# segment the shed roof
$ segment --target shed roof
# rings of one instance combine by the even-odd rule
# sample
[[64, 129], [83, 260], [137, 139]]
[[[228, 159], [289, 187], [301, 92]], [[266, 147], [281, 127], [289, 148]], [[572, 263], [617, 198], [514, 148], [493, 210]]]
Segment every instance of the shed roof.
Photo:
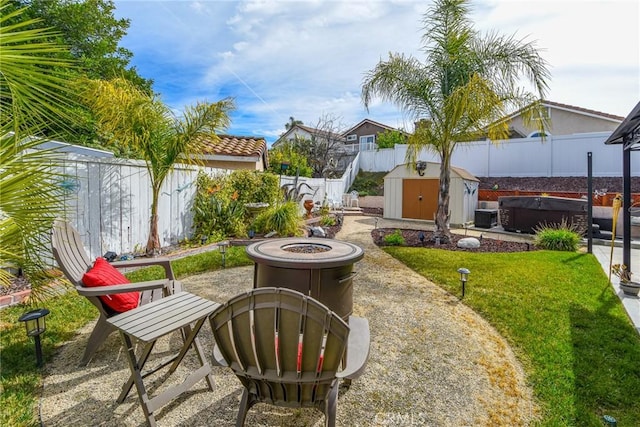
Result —
[[[475, 181], [479, 182], [479, 179], [463, 168], [451, 166], [451, 172], [452, 176], [456, 176], [469, 181]], [[397, 165], [397, 166], [386, 175], [385, 174], [385, 178], [390, 177], [397, 177], [401, 176], [404, 170], [409, 169], [413, 170], [413, 165], [409, 165], [408, 163]], [[427, 162], [427, 169], [440, 168], [440, 163], [432, 162]]]

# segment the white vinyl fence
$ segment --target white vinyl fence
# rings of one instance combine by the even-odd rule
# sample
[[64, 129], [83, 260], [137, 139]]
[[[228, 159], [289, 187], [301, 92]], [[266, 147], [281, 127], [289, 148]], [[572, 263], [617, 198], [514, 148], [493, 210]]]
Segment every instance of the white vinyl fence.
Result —
[[[99, 158], [68, 154], [63, 163], [63, 172], [67, 177], [59, 183], [65, 190], [65, 216], [77, 228], [92, 259], [109, 251], [119, 254], [129, 253], [144, 249], [148, 238], [151, 200], [151, 186], [145, 162], [114, 158]], [[158, 207], [160, 244], [164, 247], [175, 244], [191, 236], [193, 220], [192, 206], [196, 193], [198, 168], [186, 165], [179, 165], [163, 184]], [[305, 189], [315, 201], [332, 200], [339, 201], [351, 185], [358, 172], [359, 156], [354, 161], [340, 179], [299, 178], [298, 183], [306, 182], [313, 190]], [[208, 174], [230, 173], [229, 170], [202, 168]], [[282, 185], [293, 182], [295, 178], [282, 176]]]
[[[68, 176], [60, 183], [66, 189], [65, 204], [65, 217], [75, 224], [92, 259], [109, 251], [113, 251], [119, 254], [128, 253], [145, 248], [149, 232], [150, 210], [152, 196], [149, 177], [144, 162], [113, 158], [99, 158], [68, 155], [63, 164], [63, 172]], [[193, 217], [191, 208], [196, 191], [197, 168], [180, 164], [166, 180], [161, 191], [159, 203], [159, 230], [160, 242], [163, 247], [175, 244], [190, 235]], [[205, 168], [208, 173], [226, 173], [225, 170]]]
[[[550, 136], [543, 141], [539, 138], [523, 138], [507, 140], [494, 144], [490, 141], [479, 141], [461, 144], [457, 146], [452, 159], [452, 165], [463, 168], [478, 177], [562, 177], [587, 175], [587, 152], [593, 152], [593, 176], [622, 176], [622, 145], [605, 145], [604, 141], [610, 136], [611, 132], [599, 132], [560, 136]], [[360, 153], [360, 168], [366, 171], [389, 171], [398, 165], [404, 163], [408, 145], [397, 145], [392, 149], [382, 149], [378, 151], [365, 151]], [[636, 176], [640, 175], [640, 156], [631, 156], [631, 175]], [[421, 160], [439, 162], [439, 158], [437, 154], [423, 150], [417, 158]]]

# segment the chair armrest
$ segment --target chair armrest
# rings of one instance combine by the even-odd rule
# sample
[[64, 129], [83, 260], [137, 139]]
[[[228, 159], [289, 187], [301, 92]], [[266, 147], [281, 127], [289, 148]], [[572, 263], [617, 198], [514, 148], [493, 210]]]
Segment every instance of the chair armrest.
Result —
[[214, 345], [213, 354], [213, 358], [212, 362], [213, 364], [218, 366], [227, 367], [229, 366], [222, 355], [217, 344]]
[[370, 333], [368, 320], [365, 318], [350, 316], [348, 322], [350, 330], [347, 347], [347, 358], [346, 365], [343, 371], [337, 373], [337, 378], [353, 379], [359, 377], [364, 371], [369, 356], [370, 340]]
[[128, 261], [115, 261], [110, 263], [113, 267], [118, 268], [141, 267], [145, 267], [154, 266], [158, 265], [164, 268], [166, 278], [170, 280], [175, 280], [175, 279], [171, 264], [169, 259], [164, 257], [160, 257], [156, 258], [139, 258], [134, 260]]
[[94, 287], [76, 286], [77, 293], [87, 297], [96, 296], [111, 295], [129, 292], [142, 291], [164, 288], [170, 285], [171, 281], [167, 279], [161, 279], [163, 280], [158, 280], [143, 282]]

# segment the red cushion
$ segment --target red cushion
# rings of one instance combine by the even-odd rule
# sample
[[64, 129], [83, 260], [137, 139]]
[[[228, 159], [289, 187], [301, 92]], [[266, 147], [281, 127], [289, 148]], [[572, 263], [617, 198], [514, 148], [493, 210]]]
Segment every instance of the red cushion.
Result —
[[[93, 287], [132, 283], [102, 257], [98, 257], [93, 266], [87, 273], [85, 273], [82, 279], [83, 284], [88, 287]], [[140, 295], [138, 291], [119, 294], [100, 296], [101, 301], [110, 308], [115, 311], [121, 313], [137, 307]]]

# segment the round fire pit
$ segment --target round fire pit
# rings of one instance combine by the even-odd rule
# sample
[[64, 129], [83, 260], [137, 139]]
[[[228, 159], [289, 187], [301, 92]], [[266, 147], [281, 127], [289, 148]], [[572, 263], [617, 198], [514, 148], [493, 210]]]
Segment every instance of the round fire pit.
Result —
[[346, 242], [329, 239], [284, 238], [264, 240], [249, 245], [246, 249], [247, 255], [255, 262], [254, 275], [254, 287], [283, 287], [296, 290], [319, 300], [344, 319], [347, 320], [353, 309], [353, 264], [363, 258], [364, 252], [359, 246]]

